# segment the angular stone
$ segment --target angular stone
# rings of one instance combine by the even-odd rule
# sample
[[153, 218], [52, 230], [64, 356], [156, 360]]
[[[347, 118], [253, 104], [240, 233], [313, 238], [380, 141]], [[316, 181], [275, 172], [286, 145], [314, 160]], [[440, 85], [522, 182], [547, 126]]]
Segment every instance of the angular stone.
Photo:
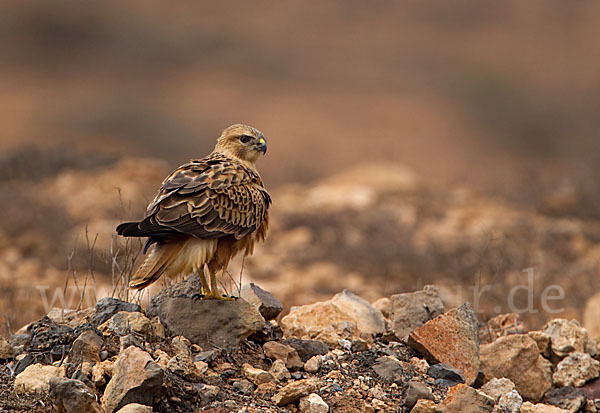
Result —
[[493, 378], [481, 387], [481, 391], [488, 395], [490, 397], [497, 403], [501, 396], [506, 394], [510, 392], [515, 389], [515, 384], [510, 380], [506, 378]]
[[95, 363], [100, 362], [100, 354], [103, 344], [103, 340], [93, 330], [87, 330], [82, 333], [79, 336], [73, 343], [71, 350], [69, 353], [69, 362], [77, 364], [84, 362], [88, 362]]
[[50, 390], [50, 380], [54, 377], [65, 377], [65, 371], [64, 367], [58, 367], [36, 363], [29, 366], [16, 376], [14, 384], [15, 391], [19, 394], [29, 394], [47, 392]]
[[329, 410], [329, 406], [323, 400], [320, 396], [314, 393], [312, 393], [307, 396], [300, 399], [299, 408], [300, 412], [307, 413], [327, 413]]
[[317, 391], [317, 384], [315, 380], [311, 379], [303, 379], [292, 382], [285, 386], [270, 399], [278, 406], [283, 406], [297, 401], [301, 398]]
[[436, 286], [425, 286], [423, 290], [411, 293], [406, 293], [394, 295], [390, 297], [392, 304], [392, 312], [391, 316], [392, 330], [397, 337], [402, 340], [407, 340], [410, 333], [416, 328], [421, 326], [426, 322], [444, 313], [444, 306]]
[[113, 361], [106, 360], [95, 364], [92, 368], [92, 381], [96, 387], [103, 387], [112, 376], [113, 375], [114, 363]]
[[264, 319], [256, 309], [241, 298], [234, 301], [206, 300], [195, 300], [190, 297], [202, 290], [198, 277], [194, 275], [190, 277], [183, 282], [164, 289], [160, 293], [153, 297], [146, 313], [151, 317], [158, 315], [162, 323], [174, 334], [184, 336], [192, 342], [206, 349], [217, 348], [233, 348], [239, 346], [239, 343], [253, 333], [262, 329], [265, 323]]
[[555, 385], [561, 386], [570, 386], [581, 387], [587, 382], [599, 376], [600, 374], [600, 362], [593, 359], [588, 353], [572, 352], [559, 363], [558, 364], [552, 377]]
[[323, 361], [321, 356], [313, 356], [309, 360], [308, 359], [304, 365], [304, 370], [309, 373], [317, 373], [321, 367]]
[[384, 381], [389, 382], [401, 382], [403, 378], [403, 373], [402, 364], [395, 357], [391, 356], [384, 356], [377, 358], [375, 363], [372, 368]]
[[467, 302], [459, 307], [428, 321], [422, 326], [415, 329], [409, 336], [408, 344], [422, 354], [431, 363], [443, 363], [448, 364], [462, 371], [465, 378], [465, 383], [470, 385], [474, 383], [479, 371], [479, 331], [477, 319], [470, 304]]
[[282, 340], [282, 344], [288, 345], [294, 348], [297, 352], [302, 362], [306, 362], [312, 357], [318, 355], [323, 355], [327, 354], [330, 350], [329, 346], [325, 343], [321, 341], [316, 340], [293, 338]]
[[375, 308], [367, 301], [347, 290], [343, 290], [342, 292], [335, 295], [330, 301], [343, 312], [349, 315], [356, 323], [357, 327], [361, 333], [370, 334], [379, 334], [385, 332], [385, 320], [381, 312]]
[[467, 412], [472, 413], [487, 413], [492, 412], [495, 404], [493, 399], [482, 392], [476, 390], [471, 387], [464, 384], [459, 384], [449, 389], [444, 404], [443, 413], [463, 413]]
[[498, 400], [497, 405], [501, 410], [502, 413], [519, 413], [522, 403], [523, 405], [523, 400], [521, 396], [516, 390], [511, 390], [511, 391], [500, 396]]
[[438, 363], [433, 365], [428, 369], [427, 374], [432, 377], [436, 379], [435, 381], [436, 385], [447, 387], [452, 387], [458, 384], [462, 384], [466, 381], [461, 371], [447, 364], [442, 363]]
[[159, 365], [155, 363], [148, 353], [132, 345], [121, 352], [114, 366], [113, 376], [107, 385], [104, 394], [101, 399], [103, 407], [106, 413], [111, 413], [130, 403], [139, 403], [145, 405], [151, 405], [154, 397], [162, 387], [163, 371]]
[[124, 336], [133, 332], [141, 335], [147, 338], [151, 337], [153, 331], [153, 327], [151, 322], [145, 315], [140, 312], [134, 312], [120, 311], [115, 314], [98, 328], [106, 334], [112, 333], [120, 336]]
[[484, 381], [487, 382], [494, 378], [506, 377], [514, 383], [518, 392], [527, 400], [538, 401], [551, 386], [551, 364], [540, 355], [536, 342], [526, 334], [519, 334], [501, 337], [492, 343], [480, 346], [480, 367], [484, 375]]
[[405, 393], [403, 401], [403, 405], [408, 408], [412, 408], [416, 404], [418, 400], [424, 399], [429, 400], [434, 400], [434, 397], [429, 387], [423, 383], [414, 381], [409, 381], [405, 389]]
[[281, 327], [286, 337], [295, 337], [305, 339], [314, 339], [322, 341], [336, 348], [340, 339], [349, 339], [360, 338], [360, 333], [355, 320], [330, 301], [325, 301], [299, 307], [292, 307], [289, 314], [282, 318], [280, 322]]
[[547, 323], [543, 328], [543, 332], [550, 336], [550, 345], [552, 353], [558, 358], [562, 358], [573, 352], [587, 353], [594, 357], [597, 351], [596, 343], [590, 338], [586, 329], [582, 327], [577, 320], [555, 319]]
[[281, 382], [288, 381], [291, 377], [291, 375], [285, 364], [282, 360], [275, 360], [270, 368], [269, 372], [273, 377], [276, 381]]
[[102, 409], [96, 400], [96, 396], [82, 381], [64, 378], [52, 377], [49, 382], [50, 388], [50, 396], [58, 411], [63, 411], [69, 413], [103, 413]]
[[539, 404], [534, 404], [530, 402], [524, 402], [521, 406], [520, 413], [570, 413], [569, 411], [553, 406], [547, 404], [537, 403]]
[[152, 413], [152, 408], [148, 406], [143, 405], [136, 403], [130, 403], [125, 406], [119, 410], [118, 411], [117, 413]]
[[217, 399], [221, 389], [217, 386], [211, 385], [206, 385], [201, 383], [196, 385], [196, 387], [200, 393], [201, 400], [205, 403], [209, 403]]
[[14, 355], [14, 349], [12, 345], [4, 338], [0, 336], [0, 360], [4, 360], [12, 358]]
[[257, 386], [264, 383], [270, 382], [274, 380], [273, 376], [268, 372], [264, 370], [256, 368], [245, 362], [242, 366], [242, 372], [247, 379]]
[[111, 318], [115, 314], [121, 311], [134, 312], [141, 312], [141, 307], [137, 304], [126, 302], [115, 298], [105, 297], [98, 301], [95, 306], [95, 311], [91, 318], [91, 322], [96, 326], [100, 325]]
[[242, 285], [240, 296], [242, 298], [257, 309], [266, 321], [274, 319], [283, 311], [283, 306], [273, 295], [253, 283]]
[[586, 395], [583, 389], [577, 389], [571, 386], [556, 388], [546, 393], [545, 398], [545, 402], [549, 404], [569, 411], [573, 413], [580, 411], [586, 404]]
[[268, 342], [263, 345], [263, 350], [266, 356], [273, 360], [282, 360], [285, 364], [288, 369], [298, 369], [303, 367], [303, 364], [294, 348], [277, 342]]
[[200, 381], [202, 373], [198, 369], [196, 365], [189, 354], [179, 353], [172, 357], [169, 361], [167, 365], [167, 369], [174, 374], [187, 380], [195, 383]]

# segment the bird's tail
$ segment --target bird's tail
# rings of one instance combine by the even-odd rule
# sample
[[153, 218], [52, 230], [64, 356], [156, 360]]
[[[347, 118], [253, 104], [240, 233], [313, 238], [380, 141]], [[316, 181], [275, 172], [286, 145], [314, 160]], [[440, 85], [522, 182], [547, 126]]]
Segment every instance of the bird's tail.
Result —
[[154, 245], [150, 253], [145, 260], [132, 277], [129, 282], [129, 288], [140, 289], [145, 288], [157, 280], [172, 262], [185, 245], [188, 240], [186, 239], [176, 242], [174, 241], [166, 243], [158, 243]]

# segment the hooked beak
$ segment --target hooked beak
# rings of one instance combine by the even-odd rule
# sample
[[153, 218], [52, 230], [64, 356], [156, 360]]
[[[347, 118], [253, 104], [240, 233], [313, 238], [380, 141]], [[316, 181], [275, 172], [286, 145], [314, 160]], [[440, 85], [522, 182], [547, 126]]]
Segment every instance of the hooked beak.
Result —
[[266, 155], [267, 149], [267, 145], [265, 139], [261, 137], [258, 142], [258, 150], [262, 152], [264, 156], [265, 153]]

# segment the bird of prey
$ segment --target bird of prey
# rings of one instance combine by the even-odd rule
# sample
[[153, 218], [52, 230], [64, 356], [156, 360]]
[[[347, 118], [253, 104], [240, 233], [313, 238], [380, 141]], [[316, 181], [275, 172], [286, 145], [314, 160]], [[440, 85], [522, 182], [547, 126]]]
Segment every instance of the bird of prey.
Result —
[[[163, 182], [155, 198], [147, 207], [146, 217], [142, 221], [122, 223], [116, 229], [118, 234], [127, 237], [148, 237], [144, 253], [150, 248], [150, 253], [132, 277], [129, 284], [130, 288], [141, 289], [156, 281], [162, 275], [172, 277], [182, 274], [197, 273], [201, 280], [204, 298], [225, 300], [231, 299], [218, 294], [216, 276], [219, 271], [225, 272], [231, 259], [242, 251], [246, 256], [252, 254], [255, 243], [264, 241], [268, 226], [268, 211], [271, 201], [255, 165], [260, 156], [266, 154], [267, 147], [264, 135], [258, 129], [242, 124], [235, 124], [225, 129], [219, 138], [213, 152], [204, 158], [190, 161], [173, 171]], [[209, 275], [210, 284], [204, 273], [205, 265]]]

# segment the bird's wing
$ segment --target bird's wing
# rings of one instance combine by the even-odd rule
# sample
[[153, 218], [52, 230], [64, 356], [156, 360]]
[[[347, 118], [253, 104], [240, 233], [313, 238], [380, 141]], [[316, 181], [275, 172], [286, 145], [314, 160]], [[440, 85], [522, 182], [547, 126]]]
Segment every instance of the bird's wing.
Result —
[[206, 239], [232, 235], [239, 239], [251, 233], [259, 227], [267, 217], [267, 213], [271, 200], [258, 173], [239, 162], [219, 153], [215, 153], [206, 158], [188, 163], [178, 168], [166, 179], [153, 202], [148, 206], [147, 217], [136, 225], [139, 229], [138, 236], [163, 237], [178, 234], [186, 234]]

